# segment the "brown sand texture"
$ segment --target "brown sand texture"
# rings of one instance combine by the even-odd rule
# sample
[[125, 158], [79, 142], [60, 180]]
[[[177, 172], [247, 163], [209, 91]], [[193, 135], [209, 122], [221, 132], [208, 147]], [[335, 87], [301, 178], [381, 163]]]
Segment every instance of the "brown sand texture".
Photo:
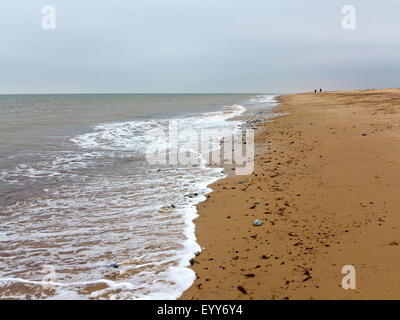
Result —
[[[261, 124], [255, 138], [256, 150], [254, 173], [248, 176], [231, 176], [210, 186], [214, 190], [205, 202], [198, 205], [199, 216], [195, 221], [197, 239], [203, 251], [191, 262], [198, 279], [183, 295], [182, 299], [354, 299], [400, 299], [400, 89], [392, 89], [287, 95], [279, 97], [280, 104], [275, 111], [290, 114]], [[342, 268], [347, 265], [355, 266], [356, 273], [356, 289], [342, 289]], [[263, 221], [262, 227], [252, 226], [255, 219]]]

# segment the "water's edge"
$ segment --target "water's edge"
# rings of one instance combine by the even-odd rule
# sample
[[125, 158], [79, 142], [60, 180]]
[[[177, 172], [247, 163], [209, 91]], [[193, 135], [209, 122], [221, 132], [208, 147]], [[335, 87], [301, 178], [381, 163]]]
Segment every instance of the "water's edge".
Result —
[[[243, 121], [240, 125], [241, 128], [250, 128], [254, 130], [258, 130], [258, 127], [262, 124], [266, 123], [272, 119], [287, 115], [288, 114], [283, 114], [275, 113], [274, 111], [280, 104], [278, 100], [281, 95], [275, 95], [271, 97], [271, 101], [272, 105], [265, 112], [259, 113], [255, 113], [248, 116]], [[197, 255], [202, 252], [201, 245], [197, 242], [196, 231], [196, 224], [195, 220], [199, 217], [198, 205], [206, 201], [207, 197], [204, 196], [194, 207], [195, 212], [193, 218], [190, 222], [193, 233], [194, 238], [199, 250], [195, 252], [190, 256], [188, 260], [184, 262], [184, 267], [188, 268], [192, 271], [193, 275], [193, 280], [191, 284], [187, 286], [177, 298], [180, 299], [184, 293], [187, 290], [194, 285], [196, 277], [195, 271], [191, 269], [191, 265], [190, 261]], [[215, 191], [210, 187], [215, 183], [226, 179], [230, 177], [226, 172], [229, 166], [224, 166], [219, 169], [224, 171], [224, 175], [219, 178], [217, 178], [206, 185], [207, 192], [206, 195], [213, 193]], [[231, 118], [226, 121], [237, 119], [236, 117]]]

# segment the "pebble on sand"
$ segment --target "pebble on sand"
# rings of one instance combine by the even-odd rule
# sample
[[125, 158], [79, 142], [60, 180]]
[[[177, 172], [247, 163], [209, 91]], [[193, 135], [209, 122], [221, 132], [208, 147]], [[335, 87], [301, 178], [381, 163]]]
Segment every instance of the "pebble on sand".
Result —
[[257, 226], [255, 227], [260, 226], [264, 223], [260, 220], [255, 220], [253, 224], [253, 226]]

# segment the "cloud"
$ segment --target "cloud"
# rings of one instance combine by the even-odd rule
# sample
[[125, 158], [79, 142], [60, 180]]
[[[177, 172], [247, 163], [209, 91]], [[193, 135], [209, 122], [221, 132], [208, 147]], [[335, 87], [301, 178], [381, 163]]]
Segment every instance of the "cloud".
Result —
[[301, 2], [292, 0], [267, 1], [257, 0], [175, 0], [97, 1], [51, 0], [57, 11], [57, 29], [48, 31], [41, 29], [41, 8], [50, 2], [39, 0], [2, 1], [0, 9], [0, 93], [66, 92], [282, 92], [310, 90], [316, 87], [331, 89], [395, 86], [398, 72], [400, 43], [398, 39], [400, 2], [391, 0], [380, 3], [372, 0], [352, 1], [357, 10], [357, 30], [346, 30], [341, 29], [342, 7], [347, 1], [326, 1], [310, 0]]

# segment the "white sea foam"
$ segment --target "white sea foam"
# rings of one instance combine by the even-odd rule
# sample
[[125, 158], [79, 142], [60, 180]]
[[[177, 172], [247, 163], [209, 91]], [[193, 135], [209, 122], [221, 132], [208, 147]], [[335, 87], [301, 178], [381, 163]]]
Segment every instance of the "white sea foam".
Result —
[[[204, 160], [198, 166], [185, 166], [156, 168], [142, 164], [144, 148], [153, 142], [153, 137], [147, 134], [152, 128], [166, 128], [170, 119], [140, 120], [96, 125], [91, 132], [74, 137], [69, 141], [79, 149], [45, 155], [37, 164], [19, 164], [13, 170], [2, 171], [0, 179], [12, 184], [24, 178], [37, 179], [56, 176], [69, 181], [54, 188], [47, 187], [43, 196], [24, 200], [2, 209], [0, 220], [4, 233], [0, 240], [4, 246], [3, 252], [13, 254], [13, 259], [6, 264], [0, 273], [0, 292], [14, 292], [4, 296], [9, 298], [72, 299], [176, 299], [193, 283], [196, 274], [188, 267], [190, 261], [201, 248], [196, 241], [194, 220], [197, 216], [196, 206], [211, 190], [208, 185], [226, 176], [220, 169], [207, 167]], [[226, 121], [243, 113], [246, 109], [239, 105], [232, 105], [220, 111], [174, 119], [181, 129], [190, 128], [199, 129], [227, 127], [234, 131], [243, 121]], [[41, 269], [43, 265], [54, 265], [58, 279], [53, 283], [55, 291], [49, 295], [40, 291], [43, 284]], [[24, 296], [24, 289], [20, 293], [7, 289], [14, 288], [15, 283], [23, 284], [42, 294]], [[259, 96], [259, 102], [269, 101], [269, 96]], [[106, 267], [112, 263], [119, 264], [118, 269]], [[197, 193], [196, 197], [184, 197], [190, 193]], [[14, 279], [13, 274], [26, 275]], [[91, 170], [91, 174], [86, 176], [84, 170]], [[97, 175], [96, 168], [101, 168]]]
[[[163, 119], [159, 120], [139, 121], [132, 121], [97, 125], [91, 133], [83, 134], [71, 140], [86, 149], [90, 149], [107, 150], [144, 152], [149, 143], [150, 145], [154, 138], [151, 134], [147, 134], [151, 129], [160, 128], [167, 128], [171, 119]], [[220, 128], [222, 126], [227, 126], [231, 127], [233, 123], [224, 121], [241, 114], [246, 110], [243, 106], [237, 105], [227, 106], [223, 111], [205, 113], [200, 115], [173, 119], [181, 130], [189, 128], [194, 129]]]
[[251, 101], [251, 102], [259, 104], [260, 103], [268, 103], [272, 105], [276, 105], [276, 95], [259, 95], [249, 100]]

